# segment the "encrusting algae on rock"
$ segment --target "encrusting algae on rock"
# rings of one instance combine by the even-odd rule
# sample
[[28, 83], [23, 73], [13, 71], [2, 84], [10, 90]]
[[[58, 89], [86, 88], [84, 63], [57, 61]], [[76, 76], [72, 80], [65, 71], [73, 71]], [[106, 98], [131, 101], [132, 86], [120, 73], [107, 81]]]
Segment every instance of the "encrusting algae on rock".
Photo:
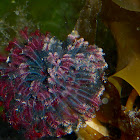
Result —
[[103, 56], [104, 55], [101, 48], [99, 48], [95, 45], [89, 45], [83, 38], [79, 38], [78, 34], [74, 31], [70, 34], [68, 36], [66, 41], [62, 42], [55, 38], [50, 36], [50, 34], [41, 34], [38, 30], [34, 33], [28, 34], [27, 27], [26, 29], [21, 31], [22, 40], [19, 41], [15, 39], [14, 41], [9, 43], [9, 46], [5, 49], [10, 52], [8, 57], [1, 59], [1, 63], [0, 70], [1, 74], [0, 79], [0, 91], [1, 101], [3, 102], [4, 110], [4, 118], [16, 129], [23, 130], [27, 139], [35, 139], [43, 137], [54, 136], [59, 137], [78, 129], [83, 126], [87, 120], [92, 119], [95, 115], [95, 110], [98, 110], [101, 103], [100, 97], [104, 90], [103, 82], [104, 78], [104, 70], [107, 66]]

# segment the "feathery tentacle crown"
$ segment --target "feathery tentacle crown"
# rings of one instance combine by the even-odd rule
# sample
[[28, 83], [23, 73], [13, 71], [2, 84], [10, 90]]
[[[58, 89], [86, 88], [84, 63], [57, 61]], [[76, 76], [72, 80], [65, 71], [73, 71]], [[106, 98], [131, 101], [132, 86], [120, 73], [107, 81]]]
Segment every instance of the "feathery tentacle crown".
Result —
[[1, 72], [0, 85], [0, 95], [3, 101], [6, 117], [10, 124], [17, 129], [23, 128], [25, 131], [25, 135], [29, 138], [37, 138], [47, 136], [56, 136], [58, 137], [70, 133], [74, 130], [78, 130], [85, 122], [87, 120], [93, 117], [95, 113], [95, 110], [98, 110], [101, 103], [100, 96], [103, 92], [104, 88], [102, 81], [104, 78], [104, 69], [107, 65], [103, 57], [103, 53], [101, 48], [99, 48], [95, 45], [90, 45], [76, 34], [76, 32], [69, 34], [66, 41], [62, 42], [53, 37], [48, 34], [44, 35], [37, 31], [29, 35], [28, 34], [26, 29], [20, 32], [23, 38], [21, 42], [15, 40], [9, 43], [7, 49], [10, 53], [5, 62], [1, 63], [0, 72]]

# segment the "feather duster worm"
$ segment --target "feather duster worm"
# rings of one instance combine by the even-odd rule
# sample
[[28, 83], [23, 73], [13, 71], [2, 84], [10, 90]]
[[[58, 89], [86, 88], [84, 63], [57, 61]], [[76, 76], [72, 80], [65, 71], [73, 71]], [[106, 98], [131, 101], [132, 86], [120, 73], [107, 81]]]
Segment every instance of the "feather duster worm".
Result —
[[5, 111], [5, 115], [8, 121], [14, 128], [19, 129], [23, 129], [25, 132], [25, 136], [30, 139], [34, 139], [46, 136], [54, 136], [59, 137], [66, 134], [78, 129], [83, 126], [86, 120], [93, 118], [95, 114], [95, 110], [98, 110], [101, 103], [100, 96], [103, 92], [104, 88], [102, 82], [104, 79], [104, 69], [107, 65], [103, 57], [103, 53], [101, 48], [99, 48], [95, 45], [89, 45], [83, 38], [79, 38], [76, 32], [69, 34], [66, 41], [62, 42], [53, 37], [48, 34], [44, 35], [37, 31], [28, 35], [27, 29], [20, 32], [23, 39], [19, 41], [15, 40], [9, 43], [9, 45], [6, 50], [10, 52], [9, 55], [5, 61], [1, 63], [0, 72], [1, 72], [0, 83], [0, 94], [3, 104]]

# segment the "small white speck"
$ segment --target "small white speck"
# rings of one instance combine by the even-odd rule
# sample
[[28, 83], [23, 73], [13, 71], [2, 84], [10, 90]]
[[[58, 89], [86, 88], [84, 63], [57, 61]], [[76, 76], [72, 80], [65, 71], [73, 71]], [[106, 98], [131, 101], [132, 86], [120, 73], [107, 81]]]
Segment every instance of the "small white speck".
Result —
[[103, 104], [107, 104], [108, 102], [108, 98], [103, 98], [102, 101]]
[[21, 92], [19, 92], [18, 95], [21, 95]]
[[22, 104], [26, 104], [25, 100], [24, 102], [23, 100]]
[[15, 110], [18, 111], [17, 107]]
[[15, 99], [16, 101], [20, 101], [20, 99]]
[[14, 11], [16, 15], [19, 15], [19, 11], [15, 10], [17, 11]]
[[6, 62], [9, 63], [10, 61], [10, 57], [8, 55]]

